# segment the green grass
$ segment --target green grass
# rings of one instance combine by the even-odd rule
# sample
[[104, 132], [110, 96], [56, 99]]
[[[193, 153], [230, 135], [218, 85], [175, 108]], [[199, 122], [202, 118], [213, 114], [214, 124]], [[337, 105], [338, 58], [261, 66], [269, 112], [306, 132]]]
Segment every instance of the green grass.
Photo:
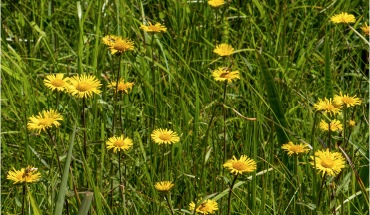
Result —
[[[368, 214], [369, 164], [369, 132], [368, 125], [369, 81], [368, 70], [369, 44], [345, 24], [335, 24], [329, 21], [332, 15], [346, 12], [356, 16], [356, 22], [349, 25], [363, 35], [360, 26], [369, 21], [369, 2], [360, 0], [317, 1], [309, 0], [257, 1], [233, 0], [221, 8], [217, 16], [204, 0], [140, 0], [90, 1], [32, 0], [28, 1], [8, 1], [2, 3], [1, 48], [1, 200], [1, 212], [5, 214], [22, 214], [23, 187], [5, 178], [9, 170], [25, 168], [28, 164], [37, 167], [43, 178], [38, 183], [26, 185], [24, 206], [26, 214], [67, 214], [67, 201], [69, 214], [142, 214], [171, 214], [166, 199], [155, 190], [154, 184], [159, 181], [171, 181], [175, 184], [168, 199], [175, 214], [194, 214], [189, 209], [189, 203], [203, 197], [217, 201], [219, 210], [215, 214], [227, 214], [229, 189], [234, 178], [223, 166], [224, 160], [245, 155], [257, 161], [257, 171], [238, 177], [231, 196], [231, 214], [330, 214], [336, 207], [338, 214]], [[313, 105], [319, 98], [332, 97], [340, 92], [356, 95], [362, 100], [361, 105], [347, 109], [346, 119], [356, 120], [356, 128], [350, 129], [347, 125], [345, 134], [349, 144], [343, 144], [343, 132], [331, 132], [331, 150], [348, 156], [353, 164], [353, 169], [346, 157], [346, 166], [338, 177], [323, 177], [315, 171], [309, 163], [315, 151], [325, 149], [319, 138], [328, 146], [329, 134], [319, 128], [319, 123], [327, 117], [314, 109]], [[65, 93], [54, 93], [42, 83], [47, 74], [63, 73], [68, 77], [84, 73], [96, 76], [102, 83], [101, 92], [86, 100], [85, 107], [82, 100]], [[36, 133], [27, 129], [28, 118], [44, 110], [57, 108], [64, 118], [59, 127], [50, 130], [57, 143], [55, 149], [47, 132]], [[122, 35], [135, 41], [135, 49], [122, 55], [112, 55], [100, 38], [107, 35]], [[156, 145], [151, 140], [150, 135], [153, 130], [154, 98], [156, 106], [155, 128], [167, 128], [179, 133], [180, 142], [169, 145]], [[105, 143], [113, 134], [113, 123], [116, 136], [123, 134], [134, 141], [133, 147], [119, 158], [119, 154], [106, 149]], [[228, 84], [224, 105], [224, 83], [214, 81], [211, 71], [223, 66], [229, 67], [240, 72], [241, 79]], [[314, 149], [299, 158], [299, 165], [280, 148], [287, 141], [310, 144]], [[116, 80], [118, 72], [125, 80], [136, 83], [131, 92], [123, 97], [119, 95], [116, 104], [114, 90], [108, 88], [109, 81]], [[139, 29], [144, 20], [163, 23], [167, 28], [167, 32], [154, 36]], [[234, 54], [230, 58], [221, 58], [213, 54], [216, 38], [217, 44], [226, 43], [234, 47]], [[87, 159], [84, 158], [84, 130], [87, 136]], [[152, 74], [152, 47], [154, 52], [155, 86]], [[328, 118], [343, 121], [345, 116], [341, 114]], [[59, 172], [56, 149], [59, 155], [63, 174]], [[83, 107], [85, 111], [86, 130], [81, 119]], [[248, 120], [241, 116], [257, 119]]]

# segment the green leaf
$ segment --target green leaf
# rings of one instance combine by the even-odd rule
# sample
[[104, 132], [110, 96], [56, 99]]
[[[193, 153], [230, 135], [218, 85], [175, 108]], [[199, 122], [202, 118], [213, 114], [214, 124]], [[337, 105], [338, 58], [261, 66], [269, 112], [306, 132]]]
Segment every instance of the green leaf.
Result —
[[324, 48], [325, 60], [324, 58], [325, 64], [325, 97], [328, 98], [333, 98], [333, 90], [332, 81], [332, 77], [330, 69], [330, 49], [328, 32], [327, 32], [325, 40]]
[[91, 202], [93, 198], [93, 193], [87, 193], [84, 198], [82, 202], [78, 211], [78, 215], [86, 215], [88, 212], [89, 211]]
[[305, 206], [311, 210], [315, 210], [316, 209], [316, 205], [312, 203], [306, 202], [296, 202], [296, 204]]
[[28, 187], [29, 186], [26, 186], [27, 188], [28, 197], [29, 197], [33, 211], [33, 214], [38, 215], [42, 215], [42, 213], [33, 195], [32, 194], [31, 190]]
[[40, 155], [29, 145], [28, 146], [35, 155], [44, 165], [46, 167], [49, 169], [50, 169], [50, 167], [46, 162], [44, 159], [42, 159]]

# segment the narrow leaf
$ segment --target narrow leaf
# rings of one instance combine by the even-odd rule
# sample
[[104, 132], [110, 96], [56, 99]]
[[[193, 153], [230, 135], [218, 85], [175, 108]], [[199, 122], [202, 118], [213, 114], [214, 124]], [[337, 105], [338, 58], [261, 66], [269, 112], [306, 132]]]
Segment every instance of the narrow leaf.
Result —
[[78, 213], [78, 215], [87, 215], [90, 208], [91, 202], [93, 198], [93, 193], [87, 193], [84, 198], [80, 206]]

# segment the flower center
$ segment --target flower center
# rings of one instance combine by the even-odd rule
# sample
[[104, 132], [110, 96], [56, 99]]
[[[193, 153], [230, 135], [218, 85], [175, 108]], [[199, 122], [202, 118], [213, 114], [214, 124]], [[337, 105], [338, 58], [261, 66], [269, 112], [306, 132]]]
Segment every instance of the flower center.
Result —
[[161, 29], [157, 26], [155, 25], [150, 25], [152, 26], [148, 26], [148, 30], [156, 32], [160, 32]]
[[226, 72], [228, 73], [223, 73], [219, 76], [222, 78], [231, 78], [232, 74], [231, 76], [231, 73]]
[[114, 47], [114, 49], [119, 51], [124, 52], [130, 49], [130, 47], [126, 42], [122, 41], [119, 41], [115, 43], [113, 47]]
[[331, 105], [327, 105], [322, 108], [328, 110], [333, 110], [336, 108], [334, 106], [330, 104]]
[[326, 168], [331, 168], [333, 167], [335, 163], [333, 162], [335, 161], [330, 158], [326, 158], [321, 161], [321, 165]]
[[168, 141], [172, 139], [171, 135], [167, 134], [163, 134], [159, 135], [159, 138], [164, 141]]
[[125, 141], [122, 140], [118, 140], [113, 143], [113, 145], [117, 147], [123, 147], [125, 145]]
[[40, 125], [44, 126], [49, 125], [53, 120], [54, 119], [45, 118], [44, 119], [40, 119], [38, 123], [38, 126], [42, 126]]
[[59, 79], [53, 79], [55, 80], [51, 81], [51, 84], [56, 87], [62, 87], [66, 84], [65, 83], [63, 80]]
[[198, 208], [198, 210], [203, 211], [208, 211], [210, 208], [208, 204], [206, 203], [201, 204]]
[[354, 103], [354, 100], [350, 97], [343, 97], [342, 99], [342, 103], [343, 102], [347, 104], [351, 104]]
[[92, 88], [90, 84], [86, 82], [80, 82], [77, 87], [77, 90], [82, 91], [82, 92], [90, 90]]
[[240, 171], [246, 170], [248, 167], [248, 165], [243, 162], [239, 161], [237, 161], [232, 164], [234, 169], [236, 169]]
[[303, 151], [302, 147], [300, 146], [295, 145], [290, 147], [290, 151], [297, 153], [299, 153]]

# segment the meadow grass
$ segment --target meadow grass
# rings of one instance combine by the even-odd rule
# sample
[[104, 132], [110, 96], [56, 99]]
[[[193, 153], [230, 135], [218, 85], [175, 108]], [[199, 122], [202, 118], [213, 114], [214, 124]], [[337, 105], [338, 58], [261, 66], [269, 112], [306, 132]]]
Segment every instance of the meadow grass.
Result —
[[[230, 0], [215, 11], [203, 0], [102, 0], [90, 1], [30, 0], [26, 1], [3, 1], [1, 7], [1, 213], [9, 214], [196, 214], [188, 204], [201, 208], [213, 201], [217, 202], [217, 214], [369, 214], [369, 129], [368, 125], [369, 81], [369, 41], [360, 27], [369, 22], [369, 2], [361, 0], [347, 1], [277, 0]], [[52, 91], [43, 83], [47, 75], [59, 73], [69, 78], [84, 74], [94, 76], [101, 84], [98, 92], [87, 98], [79, 98], [66, 91]], [[312, 167], [314, 152], [328, 148], [344, 157], [344, 167], [334, 176], [320, 173]], [[341, 114], [326, 115], [313, 106], [321, 99], [332, 98], [341, 93], [359, 97], [362, 104], [342, 109]], [[42, 131], [29, 130], [30, 117], [49, 109], [56, 110], [63, 118], [58, 125]], [[15, 184], [6, 177], [12, 169], [21, 170], [29, 165], [36, 168], [41, 177], [36, 183]], [[256, 170], [235, 175], [222, 165], [234, 157], [238, 159], [243, 155], [256, 161]], [[122, 36], [134, 42], [134, 50], [113, 54], [101, 40], [108, 35]], [[176, 131], [180, 141], [170, 144], [156, 144], [150, 134], [158, 128]], [[133, 140], [133, 146], [116, 153], [107, 149], [107, 139], [123, 135]], [[229, 82], [215, 80], [211, 72], [224, 67], [239, 72], [240, 78]], [[302, 143], [311, 150], [297, 156], [290, 156], [280, 147], [290, 141], [296, 144]], [[121, 78], [135, 84], [125, 94], [108, 85]], [[320, 121], [339, 120], [344, 128], [331, 132], [321, 130]], [[168, 30], [155, 34], [148, 33], [139, 27], [149, 22], [162, 24]], [[330, 17], [343, 12], [354, 15], [354, 23], [333, 23]], [[214, 52], [216, 46], [224, 43], [234, 47], [233, 54], [222, 58]], [[157, 191], [155, 184], [161, 181], [169, 181], [174, 185], [168, 193]], [[346, 125], [349, 120], [355, 120], [355, 126]]]

